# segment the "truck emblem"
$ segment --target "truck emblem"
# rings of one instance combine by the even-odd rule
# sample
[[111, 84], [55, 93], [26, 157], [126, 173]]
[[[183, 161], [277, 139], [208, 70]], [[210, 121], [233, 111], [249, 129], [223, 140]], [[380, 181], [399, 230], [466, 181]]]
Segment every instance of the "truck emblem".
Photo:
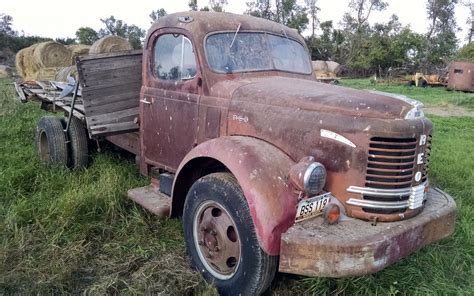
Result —
[[248, 123], [249, 122], [249, 118], [246, 116], [244, 116], [235, 114], [232, 116], [232, 120], [240, 122]]
[[417, 156], [417, 164], [423, 164], [423, 159], [424, 153], [419, 153]]
[[420, 136], [420, 138], [419, 145], [421, 146], [426, 144], [426, 142], [427, 136], [423, 134], [423, 135]]
[[331, 131], [323, 129], [321, 129], [320, 132], [321, 137], [323, 137], [331, 139], [342, 143], [352, 147], [355, 148], [356, 146], [355, 144], [348, 139], [341, 135]]
[[415, 181], [418, 182], [420, 181], [422, 177], [422, 173], [418, 171], [415, 175]]

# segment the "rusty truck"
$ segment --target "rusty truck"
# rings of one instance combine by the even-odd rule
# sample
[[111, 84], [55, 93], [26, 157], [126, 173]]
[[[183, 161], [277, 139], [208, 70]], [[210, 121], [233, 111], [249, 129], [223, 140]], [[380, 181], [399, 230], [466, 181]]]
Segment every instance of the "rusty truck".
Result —
[[163, 17], [149, 29], [143, 50], [77, 57], [78, 79], [68, 83], [28, 81], [16, 85], [21, 100], [40, 99], [42, 108], [64, 112], [66, 117], [48, 116], [41, 118], [35, 131], [39, 157], [48, 163], [80, 168], [88, 165], [90, 140], [106, 140], [135, 154], [141, 174], [152, 177], [150, 186], [129, 189], [128, 196], [146, 209], [162, 217], [182, 217], [187, 251], [194, 267], [224, 295], [255, 295], [267, 290], [277, 271], [315, 277], [343, 277], [374, 273], [398, 261], [424, 246], [449, 236], [454, 230], [456, 206], [449, 194], [429, 185], [428, 170], [433, 124], [424, 116], [422, 104], [405, 96], [357, 90], [316, 82], [313, 76], [309, 53], [302, 37], [288, 27], [264, 19], [227, 13], [183, 12]]

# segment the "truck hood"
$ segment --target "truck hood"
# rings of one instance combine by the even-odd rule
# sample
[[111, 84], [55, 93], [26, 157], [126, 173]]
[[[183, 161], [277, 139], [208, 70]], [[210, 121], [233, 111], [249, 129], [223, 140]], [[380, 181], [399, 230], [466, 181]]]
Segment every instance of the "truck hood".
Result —
[[385, 119], [404, 119], [410, 110], [421, 107], [421, 103], [403, 96], [372, 91], [364, 91], [297, 78], [271, 76], [263, 78], [251, 78], [239, 80], [231, 80], [218, 83], [210, 90], [216, 97], [224, 94], [231, 94], [233, 101], [246, 101], [259, 104], [278, 106], [291, 109], [299, 109], [359, 117], [367, 117]]

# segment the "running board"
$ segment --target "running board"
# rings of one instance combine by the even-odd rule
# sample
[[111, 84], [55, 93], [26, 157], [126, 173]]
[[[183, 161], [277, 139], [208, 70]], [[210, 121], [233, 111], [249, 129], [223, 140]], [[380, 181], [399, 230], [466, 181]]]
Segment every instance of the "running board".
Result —
[[170, 215], [171, 201], [170, 197], [160, 192], [156, 186], [146, 186], [128, 190], [127, 194], [129, 198], [147, 210], [156, 215], [162, 218], [169, 217]]

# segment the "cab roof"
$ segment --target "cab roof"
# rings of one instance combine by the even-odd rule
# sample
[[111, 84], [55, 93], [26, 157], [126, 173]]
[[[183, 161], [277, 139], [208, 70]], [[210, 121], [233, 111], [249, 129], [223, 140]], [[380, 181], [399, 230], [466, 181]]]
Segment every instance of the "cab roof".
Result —
[[240, 31], [261, 31], [270, 32], [279, 35], [285, 35], [299, 41], [304, 44], [304, 41], [297, 31], [275, 22], [261, 18], [245, 15], [222, 12], [189, 11], [185, 12], [174, 13], [160, 18], [158, 22], [154, 23], [148, 32], [148, 36], [160, 28], [181, 28], [187, 30], [192, 34], [194, 38], [202, 40], [208, 33], [219, 31], [236, 31], [240, 24]]

